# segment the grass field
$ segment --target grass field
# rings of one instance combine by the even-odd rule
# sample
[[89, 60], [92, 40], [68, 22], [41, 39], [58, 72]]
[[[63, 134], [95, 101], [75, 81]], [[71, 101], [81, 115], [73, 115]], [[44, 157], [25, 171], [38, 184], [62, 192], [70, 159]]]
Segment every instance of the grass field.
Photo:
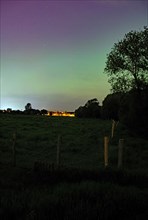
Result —
[[[103, 137], [111, 135], [111, 121], [105, 121], [97, 119], [84, 119], [61, 117], [33, 116], [16, 115], [0, 115], [0, 215], [0, 219], [58, 219], [63, 220], [91, 219], [104, 220], [112, 218], [117, 219], [146, 219], [147, 215], [148, 193], [147, 187], [148, 183], [148, 140], [137, 137], [130, 133], [119, 123], [116, 128], [114, 138], [109, 140], [109, 167], [104, 170], [103, 141]], [[123, 169], [117, 170], [118, 140], [124, 137], [124, 146]], [[56, 169], [57, 143], [59, 134], [61, 137], [60, 147], [61, 153], [61, 159], [60, 157], [61, 169]], [[16, 133], [16, 142], [15, 146], [16, 152], [16, 167], [13, 166], [13, 134]]]

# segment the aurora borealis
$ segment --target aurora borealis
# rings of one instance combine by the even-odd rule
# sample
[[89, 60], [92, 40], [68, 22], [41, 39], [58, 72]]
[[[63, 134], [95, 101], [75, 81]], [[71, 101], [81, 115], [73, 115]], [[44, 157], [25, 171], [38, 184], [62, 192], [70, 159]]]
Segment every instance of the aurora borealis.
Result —
[[0, 109], [12, 108], [13, 109], [24, 109], [25, 104], [30, 102], [33, 108], [64, 111], [73, 111], [81, 105], [84, 105], [89, 99], [96, 98], [101, 102], [110, 91], [107, 76], [103, 73], [105, 65], [107, 53], [109, 53], [114, 44], [123, 38], [126, 33], [132, 30], [140, 30], [148, 24], [147, 18], [147, 0], [120, 0], [116, 1], [108, 0], [101, 1], [101, 0], [92, 1], [84, 0], [55, 1], [45, 0], [1, 0], [1, 64], [0, 87]]

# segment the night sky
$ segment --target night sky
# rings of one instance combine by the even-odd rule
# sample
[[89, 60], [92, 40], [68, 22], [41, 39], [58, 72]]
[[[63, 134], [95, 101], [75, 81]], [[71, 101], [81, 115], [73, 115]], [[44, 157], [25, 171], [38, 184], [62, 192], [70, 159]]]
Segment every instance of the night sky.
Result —
[[81, 105], [84, 105], [89, 99], [96, 98], [101, 102], [110, 91], [110, 87], [107, 76], [104, 73], [106, 57], [115, 43], [122, 39], [126, 33], [132, 30], [142, 30], [143, 26], [147, 25], [147, 0], [132, 0], [104, 1], [98, 0], [94, 1], [80, 0], [59, 1], [41, 0], [1, 0], [1, 60], [0, 91], [0, 108], [5, 109], [10, 108], [24, 110], [25, 105], [30, 102], [33, 108], [38, 109], [56, 110], [63, 111], [73, 111]]

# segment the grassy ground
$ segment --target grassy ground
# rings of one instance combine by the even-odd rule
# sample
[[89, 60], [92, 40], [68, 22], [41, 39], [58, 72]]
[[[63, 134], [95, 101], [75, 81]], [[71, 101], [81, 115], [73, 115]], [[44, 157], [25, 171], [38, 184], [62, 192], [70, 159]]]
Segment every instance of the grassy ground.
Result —
[[[117, 219], [146, 219], [147, 214], [148, 194], [147, 186], [148, 182], [148, 177], [147, 173], [148, 169], [148, 141], [128, 133], [126, 129], [120, 124], [116, 127], [114, 138], [110, 138], [109, 147], [109, 168], [104, 170], [103, 151], [103, 136], [110, 136], [111, 132], [111, 121], [104, 121], [96, 119], [82, 119], [57, 117], [0, 115], [0, 219], [60, 219], [68, 220], [79, 219], [96, 219], [103, 220], [112, 218]], [[118, 140], [124, 137], [124, 158], [122, 171], [117, 169]], [[61, 154], [61, 168], [56, 170], [56, 159], [57, 141], [60, 134], [62, 140], [60, 144]], [[14, 132], [16, 133], [16, 167], [13, 167], [13, 153], [12, 149], [13, 143], [12, 137]]]

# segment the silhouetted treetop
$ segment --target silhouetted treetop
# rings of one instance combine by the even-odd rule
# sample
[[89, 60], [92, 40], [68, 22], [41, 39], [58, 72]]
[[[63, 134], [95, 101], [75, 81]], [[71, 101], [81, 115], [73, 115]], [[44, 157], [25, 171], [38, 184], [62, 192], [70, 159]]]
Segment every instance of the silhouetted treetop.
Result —
[[32, 108], [32, 107], [31, 103], [27, 103], [25, 107], [25, 110], [31, 110]]
[[79, 108], [75, 110], [75, 115], [76, 117], [91, 118], [99, 118], [100, 116], [100, 108], [98, 100], [95, 97], [94, 99], [88, 100], [86, 104], [84, 106], [80, 106]]
[[109, 77], [109, 81], [111, 84], [113, 93], [114, 92], [126, 92], [132, 89], [142, 90], [146, 87], [148, 86], [148, 27], [143, 27], [145, 28], [141, 31], [132, 31], [126, 34], [123, 39], [117, 43], [115, 43], [111, 51], [107, 56], [105, 71], [108, 75]]

